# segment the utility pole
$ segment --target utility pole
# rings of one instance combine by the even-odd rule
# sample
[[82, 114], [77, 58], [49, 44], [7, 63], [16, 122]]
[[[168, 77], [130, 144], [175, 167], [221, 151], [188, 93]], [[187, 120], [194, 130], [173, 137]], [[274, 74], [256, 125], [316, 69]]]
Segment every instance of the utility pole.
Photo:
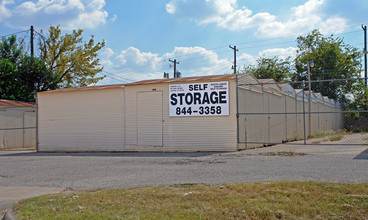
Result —
[[31, 52], [31, 57], [34, 57], [34, 28], [32, 25], [30, 28], [30, 38]]
[[174, 63], [174, 78], [178, 78], [177, 77], [176, 65], [179, 64], [179, 60], [178, 62], [175, 58], [174, 60], [169, 59], [170, 62]]
[[364, 52], [363, 50], [364, 56], [364, 73], [365, 83], [366, 87], [368, 87], [367, 80], [367, 26], [363, 26], [362, 24], [362, 28], [364, 32]]
[[235, 75], [237, 70], [236, 59], [236, 52], [240, 51], [237, 49], [236, 48], [235, 44], [233, 48], [230, 44], [229, 47], [229, 48], [233, 49], [234, 53], [234, 64], [233, 65], [234, 73]]

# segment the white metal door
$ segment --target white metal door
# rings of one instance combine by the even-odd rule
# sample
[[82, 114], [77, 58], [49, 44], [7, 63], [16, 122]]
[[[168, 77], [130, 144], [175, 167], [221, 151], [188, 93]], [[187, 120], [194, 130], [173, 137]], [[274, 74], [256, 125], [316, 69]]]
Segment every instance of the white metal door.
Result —
[[137, 102], [138, 124], [138, 136], [137, 134], [138, 139], [137, 141], [138, 145], [146, 146], [150, 146], [163, 147], [163, 122], [162, 91], [154, 91], [150, 92], [137, 92]]

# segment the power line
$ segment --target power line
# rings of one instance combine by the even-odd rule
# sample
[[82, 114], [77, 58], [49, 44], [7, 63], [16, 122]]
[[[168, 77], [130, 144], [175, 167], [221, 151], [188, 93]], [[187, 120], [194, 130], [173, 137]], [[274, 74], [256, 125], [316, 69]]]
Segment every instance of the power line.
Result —
[[108, 77], [112, 78], [118, 81], [124, 82], [128, 82], [128, 81], [132, 82], [135, 80], [133, 80], [119, 76], [115, 74], [109, 72], [103, 71], [101, 72], [104, 73], [108, 75]]
[[5, 35], [1, 36], [0, 37], [1, 38], [9, 36], [16, 35], [20, 34], [24, 32], [28, 32], [30, 30], [23, 30], [25, 31], [21, 31], [10, 34]]

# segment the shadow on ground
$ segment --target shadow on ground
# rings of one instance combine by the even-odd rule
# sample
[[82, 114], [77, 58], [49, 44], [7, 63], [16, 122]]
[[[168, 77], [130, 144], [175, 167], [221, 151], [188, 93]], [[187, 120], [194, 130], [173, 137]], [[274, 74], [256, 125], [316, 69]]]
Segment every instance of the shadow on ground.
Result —
[[198, 157], [209, 156], [211, 155], [224, 153], [226, 152], [74, 152], [70, 153], [60, 152], [37, 152], [34, 150], [11, 150], [7, 151], [0, 151], [0, 157], [14, 157], [33, 156], [38, 157], [42, 156], [49, 157], [60, 157], [64, 156], [87, 157], [85, 156], [91, 157], [95, 156], [98, 157], [161, 157], [165, 158], [178, 157]]
[[357, 155], [354, 159], [368, 160], [368, 149], [366, 149], [366, 150]]

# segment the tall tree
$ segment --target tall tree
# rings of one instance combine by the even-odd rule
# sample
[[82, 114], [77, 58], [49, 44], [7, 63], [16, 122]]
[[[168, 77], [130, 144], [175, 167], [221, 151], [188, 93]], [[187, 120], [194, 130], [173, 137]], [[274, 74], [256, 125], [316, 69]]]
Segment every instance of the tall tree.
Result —
[[30, 57], [24, 52], [22, 42], [18, 43], [16, 36], [11, 36], [7, 38], [2, 38], [0, 45], [0, 98], [4, 99], [26, 101], [35, 101], [35, 93], [38, 92], [57, 88], [58, 85], [51, 69], [47, 67], [42, 59]]
[[[361, 70], [361, 53], [358, 49], [344, 43], [342, 38], [336, 38], [332, 35], [328, 37], [324, 37], [318, 30], [315, 30], [306, 36], [301, 36], [297, 38], [297, 56], [295, 60], [295, 65], [296, 71], [292, 78], [297, 81], [308, 80], [307, 69], [307, 63], [313, 59], [314, 67], [310, 69], [311, 80], [347, 79], [350, 78], [359, 77]], [[316, 92], [320, 92], [324, 95], [344, 103], [349, 102], [349, 94], [355, 81], [338, 82], [330, 82], [312, 83], [312, 90]]]
[[257, 59], [257, 63], [256, 65], [252, 65], [244, 66], [243, 68], [243, 72], [246, 73], [252, 73], [256, 78], [261, 79], [273, 79], [277, 82], [281, 82], [286, 80], [289, 76], [291, 69], [291, 63], [290, 58], [284, 59], [279, 58], [276, 56], [272, 58], [260, 57]]
[[8, 59], [12, 62], [15, 63], [21, 58], [24, 53], [23, 45], [23, 41], [20, 41], [18, 42], [16, 35], [12, 35], [8, 37], [9, 38], [4, 37], [1, 39], [0, 46], [0, 59]]
[[100, 61], [98, 57], [98, 53], [105, 45], [104, 41], [95, 43], [94, 36], [86, 42], [83, 42], [83, 38], [82, 36], [83, 30], [73, 30], [73, 34], [68, 34], [62, 35], [61, 30], [59, 26], [56, 27], [50, 26], [47, 33], [47, 37], [43, 37], [40, 39], [39, 48], [41, 52], [41, 57], [57, 78], [57, 84], [61, 87], [72, 87], [87, 86], [97, 82], [104, 77], [96, 77], [96, 74], [102, 71], [103, 67], [100, 65]]
[[57, 79], [51, 70], [51, 69], [46, 66], [44, 60], [28, 56], [24, 56], [20, 61], [17, 68], [16, 75], [18, 87], [15, 99], [18, 100], [31, 101], [35, 101], [35, 96], [37, 92], [51, 90], [58, 88]]

